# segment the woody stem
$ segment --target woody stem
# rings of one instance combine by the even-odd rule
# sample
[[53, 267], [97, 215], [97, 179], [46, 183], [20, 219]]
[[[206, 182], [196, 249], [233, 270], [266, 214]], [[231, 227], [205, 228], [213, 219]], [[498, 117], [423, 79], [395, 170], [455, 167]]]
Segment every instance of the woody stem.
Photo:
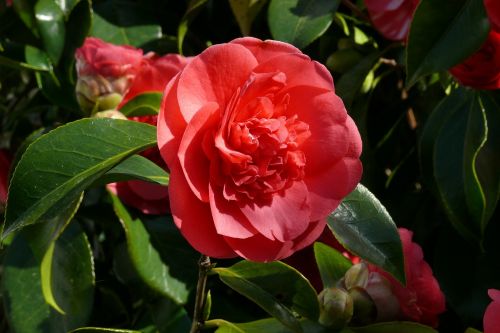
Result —
[[203, 312], [205, 304], [206, 298], [206, 292], [205, 292], [207, 277], [208, 273], [212, 267], [209, 256], [203, 255], [199, 258], [198, 264], [199, 272], [196, 293], [194, 309], [193, 320], [191, 328], [190, 333], [197, 333], [202, 328], [204, 323]]

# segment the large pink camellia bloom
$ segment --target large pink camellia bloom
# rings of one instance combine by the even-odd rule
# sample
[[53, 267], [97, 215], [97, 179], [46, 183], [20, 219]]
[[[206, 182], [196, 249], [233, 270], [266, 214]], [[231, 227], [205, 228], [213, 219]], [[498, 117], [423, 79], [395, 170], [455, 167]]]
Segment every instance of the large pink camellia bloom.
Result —
[[487, 307], [484, 315], [483, 320], [484, 333], [500, 333], [500, 290], [488, 289], [488, 294], [493, 301]]
[[370, 17], [374, 26], [385, 38], [396, 41], [402, 41], [406, 40], [414, 13], [420, 0], [364, 0], [366, 6]]
[[491, 90], [500, 89], [500, 33], [493, 30], [491, 30], [486, 40], [478, 51], [473, 54], [463, 62], [453, 67], [449, 71], [462, 85], [469, 86], [478, 89], [484, 89]]
[[341, 99], [335, 94], [332, 77], [324, 66], [314, 61], [289, 44], [273, 41], [263, 41], [253, 38], [241, 38], [228, 43], [211, 46], [197, 56], [167, 85], [158, 120], [158, 142], [161, 153], [171, 171], [169, 189], [171, 210], [176, 224], [193, 247], [204, 254], [215, 257], [233, 257], [238, 255], [254, 261], [269, 261], [284, 258], [312, 243], [324, 229], [326, 216], [337, 207], [341, 199], [352, 191], [360, 179], [362, 171], [360, 160], [361, 142], [357, 128], [347, 113]]
[[445, 311], [445, 298], [436, 279], [433, 275], [432, 269], [424, 259], [421, 247], [416, 243], [412, 241], [413, 232], [403, 228], [399, 228], [399, 232], [402, 243], [405, 263], [406, 286], [404, 286], [388, 273], [375, 266], [370, 265], [370, 271], [380, 273], [391, 283], [394, 294], [399, 301], [400, 309], [400, 319], [418, 322], [435, 327], [438, 325], [438, 315]]

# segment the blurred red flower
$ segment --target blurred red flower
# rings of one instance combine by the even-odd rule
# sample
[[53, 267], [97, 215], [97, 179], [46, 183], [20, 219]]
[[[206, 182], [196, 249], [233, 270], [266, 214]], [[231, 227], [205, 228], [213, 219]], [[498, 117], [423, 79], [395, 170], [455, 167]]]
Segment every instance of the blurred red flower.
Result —
[[488, 89], [492, 90], [500, 88], [500, 33], [491, 30], [487, 39], [479, 50], [460, 64], [450, 69], [449, 72], [463, 85], [472, 87], [478, 89]]
[[368, 12], [374, 26], [385, 38], [396, 41], [402, 41], [406, 40], [414, 13], [420, 0], [364, 0]]
[[500, 290], [488, 289], [488, 294], [492, 300], [492, 301], [488, 306], [486, 310], [484, 315], [483, 320], [484, 333], [500, 333]]

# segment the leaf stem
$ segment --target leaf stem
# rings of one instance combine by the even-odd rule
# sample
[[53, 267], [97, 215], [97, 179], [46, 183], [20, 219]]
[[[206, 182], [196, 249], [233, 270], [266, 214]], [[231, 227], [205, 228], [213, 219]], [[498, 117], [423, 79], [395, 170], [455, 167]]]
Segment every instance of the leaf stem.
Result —
[[209, 257], [202, 254], [198, 262], [199, 272], [196, 293], [192, 326], [191, 327], [190, 333], [197, 333], [202, 327], [204, 323], [203, 313], [204, 305], [205, 307], [206, 295], [205, 290], [206, 286], [207, 276], [212, 267]]
[[349, 0], [341, 0], [342, 4], [343, 4], [351, 10], [355, 15], [364, 20], [368, 22], [370, 22], [370, 18], [360, 9], [352, 2]]

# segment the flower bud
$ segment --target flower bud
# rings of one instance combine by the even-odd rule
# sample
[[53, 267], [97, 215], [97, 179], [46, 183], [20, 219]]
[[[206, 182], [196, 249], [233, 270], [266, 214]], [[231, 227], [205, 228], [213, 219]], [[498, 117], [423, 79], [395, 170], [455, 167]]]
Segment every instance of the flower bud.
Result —
[[320, 312], [319, 323], [324, 326], [339, 329], [345, 327], [351, 320], [353, 313], [353, 302], [350, 296], [345, 290], [337, 288], [326, 288], [319, 294]]
[[363, 262], [352, 266], [344, 275], [344, 284], [347, 290], [352, 288], [357, 287], [365, 288], [368, 282], [369, 273], [368, 266]]
[[377, 310], [377, 316], [376, 321], [379, 322], [396, 320], [399, 314], [400, 304], [396, 296], [393, 292], [390, 282], [378, 272], [370, 272], [367, 285], [365, 289], [375, 303]]
[[353, 287], [348, 291], [349, 295], [352, 299], [353, 305], [353, 314], [351, 323], [355, 325], [366, 325], [372, 323], [376, 320], [377, 314], [377, 309], [375, 303], [366, 290], [360, 287]]
[[104, 118], [119, 119], [128, 120], [128, 118], [119, 111], [117, 110], [108, 110], [104, 111], [98, 112], [94, 114], [94, 117], [99, 118]]

